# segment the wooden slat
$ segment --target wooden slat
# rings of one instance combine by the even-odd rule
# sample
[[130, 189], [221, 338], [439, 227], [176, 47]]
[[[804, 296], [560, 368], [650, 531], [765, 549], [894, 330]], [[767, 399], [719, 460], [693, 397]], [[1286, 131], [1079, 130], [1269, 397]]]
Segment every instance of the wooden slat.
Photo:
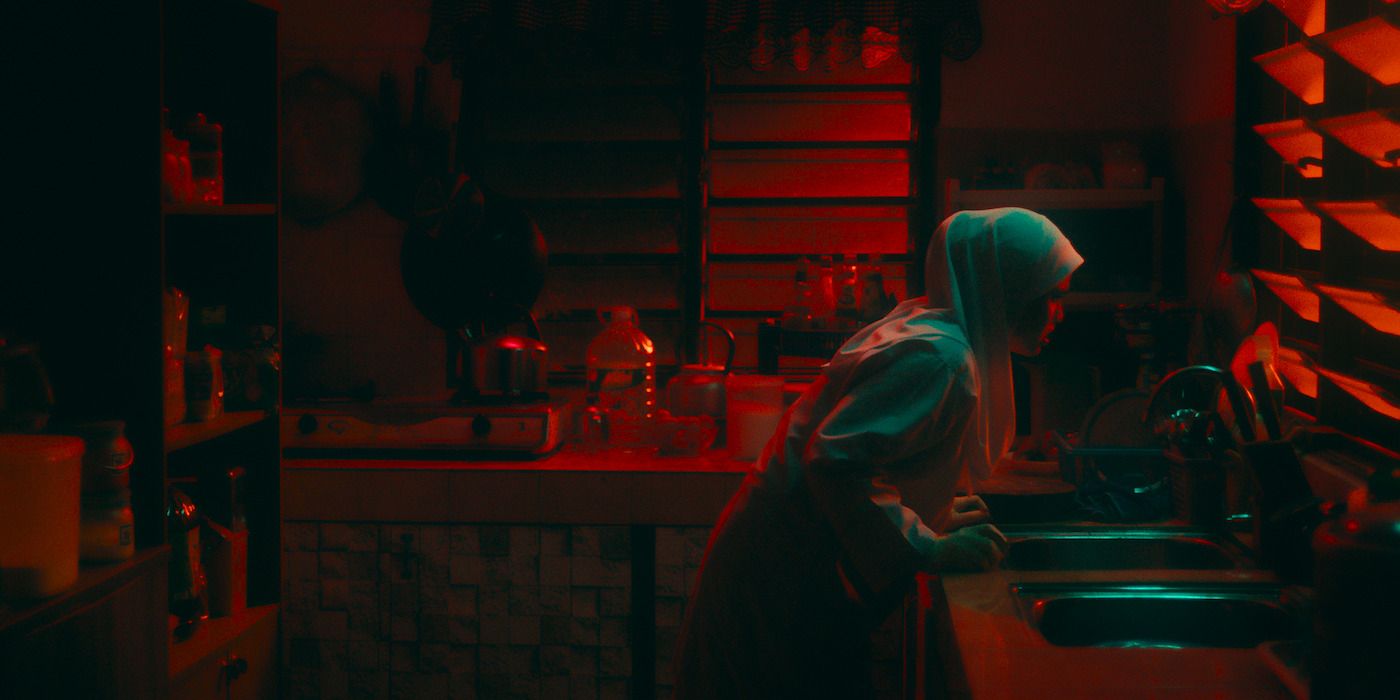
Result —
[[577, 152], [567, 155], [525, 152], [509, 154], [494, 151], [483, 157], [481, 178], [485, 186], [507, 196], [522, 198], [676, 198], [680, 195], [677, 183], [678, 155], [668, 153], [640, 152], [623, 153], [600, 148], [586, 153]]
[[[776, 313], [785, 307], [794, 292], [794, 279], [797, 268], [797, 263], [727, 263], [717, 262], [711, 264], [707, 300], [708, 309], [724, 311], [772, 311]], [[885, 264], [880, 266], [884, 275], [886, 290], [902, 298], [905, 286], [905, 270], [903, 265]]]
[[809, 197], [901, 197], [909, 195], [909, 168], [907, 151], [890, 149], [802, 149], [789, 151], [759, 150], [716, 151], [711, 153], [710, 192], [712, 196], [722, 198]]
[[805, 71], [800, 71], [788, 61], [781, 62], [766, 71], [756, 71], [747, 65], [730, 66], [718, 62], [713, 69], [713, 79], [717, 89], [721, 90], [726, 86], [781, 85], [909, 85], [912, 78], [912, 66], [896, 56], [875, 67], [866, 68], [857, 60], [837, 64], [830, 67], [819, 61]]
[[678, 295], [677, 268], [673, 266], [596, 266], [592, 267], [559, 267], [551, 269], [541, 294], [534, 307], [537, 316], [580, 309], [594, 309], [606, 306], [621, 305], [650, 309], [679, 309]]
[[717, 141], [774, 141], [778, 142], [825, 141], [907, 141], [910, 136], [910, 105], [906, 93], [811, 93], [807, 94], [737, 94], [717, 96], [712, 106], [712, 138]]
[[785, 253], [814, 254], [904, 254], [907, 249], [907, 207], [867, 206], [821, 207], [714, 207], [710, 210], [709, 225], [710, 252], [718, 254], [762, 254]]
[[514, 99], [504, 99], [486, 114], [485, 137], [490, 140], [543, 142], [576, 141], [678, 140], [681, 136], [679, 111], [671, 97], [661, 94], [612, 94], [584, 93], [562, 94], [544, 91], [527, 95], [513, 95]]
[[545, 236], [550, 254], [599, 254], [616, 253], [673, 254], [678, 252], [678, 212], [674, 209], [634, 209], [624, 210], [587, 207], [569, 208], [532, 208], [531, 215]]

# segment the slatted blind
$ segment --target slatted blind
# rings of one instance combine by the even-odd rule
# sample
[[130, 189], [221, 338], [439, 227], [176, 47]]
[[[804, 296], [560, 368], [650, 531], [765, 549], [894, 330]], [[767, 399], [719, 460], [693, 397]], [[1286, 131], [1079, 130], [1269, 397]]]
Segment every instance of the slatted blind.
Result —
[[1400, 452], [1400, 13], [1396, 3], [1379, 0], [1270, 0], [1269, 4], [1243, 17], [1239, 26], [1241, 68], [1237, 113], [1241, 123], [1237, 163], [1237, 185], [1253, 204], [1255, 215], [1236, 239], [1236, 260], [1251, 269], [1257, 285], [1261, 320], [1271, 320], [1279, 327], [1283, 349], [1280, 364], [1289, 408], [1366, 441]]

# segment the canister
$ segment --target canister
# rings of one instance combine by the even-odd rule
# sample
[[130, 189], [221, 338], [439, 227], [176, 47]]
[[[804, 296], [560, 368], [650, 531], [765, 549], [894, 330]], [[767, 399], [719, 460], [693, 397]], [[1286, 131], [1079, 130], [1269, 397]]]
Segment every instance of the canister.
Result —
[[54, 435], [0, 434], [0, 596], [9, 599], [49, 597], [62, 592], [75, 582], [78, 574], [81, 470], [84, 444], [80, 438]]

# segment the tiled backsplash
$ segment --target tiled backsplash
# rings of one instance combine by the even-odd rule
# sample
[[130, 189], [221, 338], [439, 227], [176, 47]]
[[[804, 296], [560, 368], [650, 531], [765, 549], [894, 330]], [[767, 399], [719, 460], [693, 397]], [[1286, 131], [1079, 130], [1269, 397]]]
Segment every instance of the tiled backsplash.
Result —
[[[632, 533], [628, 526], [456, 525], [289, 522], [283, 528], [283, 693], [288, 698], [633, 698], [632, 587]], [[702, 560], [709, 527], [656, 527], [655, 532], [655, 698], [670, 698], [672, 657], [686, 601]], [[876, 684], [882, 698], [900, 696], [899, 615], [895, 615], [875, 634]]]

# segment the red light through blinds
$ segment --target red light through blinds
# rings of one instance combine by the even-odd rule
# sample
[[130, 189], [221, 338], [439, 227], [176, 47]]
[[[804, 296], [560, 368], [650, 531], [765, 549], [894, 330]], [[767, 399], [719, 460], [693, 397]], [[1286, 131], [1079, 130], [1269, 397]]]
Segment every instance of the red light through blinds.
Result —
[[1400, 252], [1400, 217], [1373, 201], [1360, 201], [1358, 202], [1318, 202], [1317, 207], [1344, 227], [1380, 250], [1390, 252]]
[[1253, 268], [1252, 273], [1269, 288], [1272, 292], [1301, 318], [1312, 323], [1318, 322], [1320, 317], [1320, 300], [1317, 294], [1306, 287], [1300, 278]]
[[1400, 310], [1388, 304], [1384, 297], [1373, 292], [1354, 290], [1319, 284], [1318, 289], [1349, 312], [1375, 329], [1387, 334], [1400, 336]]
[[1368, 158], [1381, 167], [1394, 167], [1396, 163], [1396, 153], [1400, 148], [1400, 124], [1392, 120], [1390, 116], [1379, 111], [1369, 111], [1360, 113], [1321, 120], [1316, 125], [1355, 152]]
[[[1323, 171], [1321, 166], [1316, 164], [1322, 158], [1323, 142], [1321, 135], [1310, 128], [1300, 119], [1254, 125], [1254, 130], [1288, 163], [1296, 166], [1304, 178], [1315, 178], [1322, 177]], [[1316, 162], [1304, 162], [1306, 158]]]
[[1400, 420], [1400, 406], [1388, 397], [1383, 390], [1372, 384], [1335, 372], [1319, 367], [1318, 372], [1340, 388], [1360, 401], [1366, 406], [1375, 412], [1393, 419]]
[[1286, 347], [1279, 348], [1277, 368], [1284, 378], [1302, 394], [1310, 399], [1316, 399], [1318, 394], [1318, 375], [1310, 359], [1293, 349]]
[[1324, 60], [1301, 43], [1295, 43], [1252, 58], [1262, 69], [1277, 81], [1308, 104], [1313, 105], [1321, 104], [1324, 99]]
[[1315, 36], [1323, 32], [1325, 27], [1326, 0], [1268, 0], [1274, 5], [1295, 25], [1302, 29], [1307, 36]]
[[1300, 200], [1288, 199], [1251, 198], [1256, 207], [1306, 250], [1318, 251], [1322, 248], [1321, 220], [1319, 216], [1306, 208]]
[[1351, 64], [1382, 84], [1388, 86], [1400, 83], [1400, 36], [1400, 30], [1380, 15], [1330, 32], [1316, 38], [1318, 42], [1327, 47]]

